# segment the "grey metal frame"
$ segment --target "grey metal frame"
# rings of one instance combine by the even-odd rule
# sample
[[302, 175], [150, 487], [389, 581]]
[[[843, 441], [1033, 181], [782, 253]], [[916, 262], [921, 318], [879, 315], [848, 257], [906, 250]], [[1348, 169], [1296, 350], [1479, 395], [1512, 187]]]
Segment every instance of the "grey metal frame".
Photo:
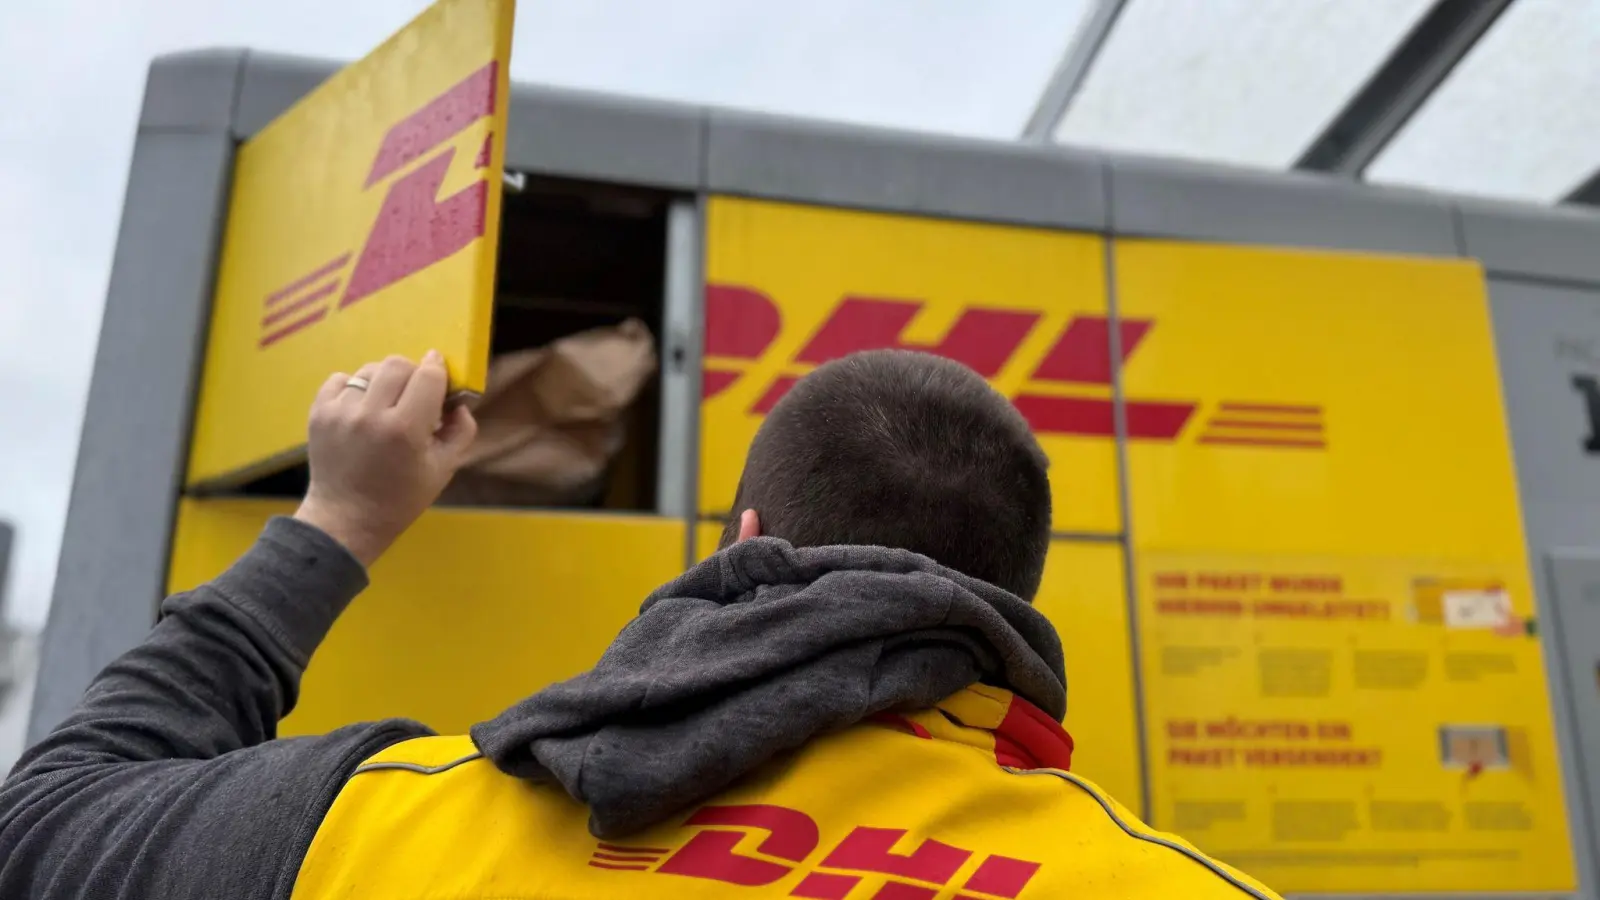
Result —
[[667, 222], [661, 370], [662, 374], [659, 448], [656, 509], [660, 515], [685, 522], [685, 567], [694, 561], [699, 466], [698, 449], [704, 294], [703, 286], [704, 222], [702, 206], [694, 199], [673, 200], [668, 209]]
[[1128, 0], [1095, 0], [1095, 6], [1085, 18], [1048, 80], [1019, 138], [1024, 142], [1041, 143], [1050, 142], [1075, 97], [1080, 90]]
[[1432, 7], [1303, 153], [1294, 168], [1360, 175], [1392, 140], [1511, 4], [1511, 0], [1435, 0]]
[[140, 118], [87, 406], [52, 602], [43, 639], [29, 730], [29, 743], [40, 738], [71, 709], [95, 673], [140, 638], [152, 625], [156, 603], [164, 592], [173, 520], [187, 457], [193, 401], [208, 317], [217, 246], [226, 203], [235, 141], [230, 129], [243, 56], [237, 53], [201, 52], [164, 58], [151, 68]]
[[[1484, 260], [1498, 317], [1507, 309], [1499, 292], [1518, 283], [1576, 285], [1600, 298], [1600, 217], [1570, 210], [1469, 203], [1438, 195], [1365, 186], [1329, 176], [1263, 173], [1046, 147], [945, 138], [519, 85], [513, 91], [506, 166], [518, 171], [666, 189], [683, 195], [669, 217], [664, 409], [697, 413], [691, 376], [698, 364], [705, 195], [713, 193], [1129, 236], [1442, 256], [1469, 256]], [[142, 637], [152, 623], [165, 584], [173, 518], [179, 495], [234, 147], [338, 68], [336, 63], [238, 51], [189, 52], [157, 59], [151, 68], [134, 154], [29, 732], [34, 740], [63, 718], [95, 672]], [[687, 494], [664, 493], [661, 511], [693, 522], [699, 423], [689, 417], [663, 431], [684, 455], [662, 459], [663, 472], [688, 472]], [[1580, 803], [1572, 725], [1555, 652], [1546, 648], [1569, 805]], [[1559, 537], [1520, 468], [1531, 559], [1541, 559]], [[1574, 808], [1572, 833], [1583, 899], [1597, 900], [1593, 831]], [[1512, 425], [1516, 453], [1524, 458], [1530, 438]], [[1540, 615], [1551, 614], [1549, 586], [1540, 580]], [[1600, 541], [1600, 515], [1577, 540]], [[1126, 520], [1122, 534], [1100, 536], [1128, 545]], [[684, 367], [671, 370], [680, 349]], [[1125, 552], [1131, 586], [1133, 558]]]
[[1562, 199], [1562, 203], [1590, 206], [1600, 206], [1600, 170], [1596, 170], [1577, 185]]

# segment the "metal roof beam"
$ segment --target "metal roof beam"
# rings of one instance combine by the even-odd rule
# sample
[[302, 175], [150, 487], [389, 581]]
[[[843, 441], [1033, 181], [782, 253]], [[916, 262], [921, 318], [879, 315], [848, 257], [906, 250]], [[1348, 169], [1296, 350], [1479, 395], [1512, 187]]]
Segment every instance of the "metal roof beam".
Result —
[[1332, 172], [1358, 177], [1397, 134], [1506, 9], [1512, 0], [1436, 0], [1433, 6], [1295, 163], [1295, 169]]
[[1593, 173], [1559, 202], [1566, 204], [1593, 206], [1600, 206], [1600, 168]]
[[1049, 142], [1075, 96], [1081, 88], [1093, 63], [1102, 48], [1127, 0], [1095, 0], [1093, 9], [1080, 26], [1045, 86], [1035, 107], [1020, 135], [1021, 141], [1040, 144]]

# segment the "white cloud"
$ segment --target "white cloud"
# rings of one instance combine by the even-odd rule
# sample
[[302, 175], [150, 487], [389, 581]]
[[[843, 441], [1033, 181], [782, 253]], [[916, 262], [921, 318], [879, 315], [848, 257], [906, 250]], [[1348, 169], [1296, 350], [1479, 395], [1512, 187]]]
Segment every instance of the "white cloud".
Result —
[[[413, 0], [277, 0], [271, 3], [232, 4], [195, 0], [59, 0], [15, 6], [0, 33], [0, 93], [8, 105], [0, 123], [0, 389], [9, 402], [0, 435], [0, 514], [19, 526], [10, 587], [10, 617], [27, 626], [42, 626], [51, 588], [145, 69], [154, 54], [210, 46], [247, 46], [311, 56], [354, 59], [425, 6]], [[872, 0], [815, 0], [802, 4], [760, 4], [737, 0], [526, 0], [520, 5], [514, 77], [590, 88], [972, 135], [1010, 137], [1020, 128], [1086, 0]]]

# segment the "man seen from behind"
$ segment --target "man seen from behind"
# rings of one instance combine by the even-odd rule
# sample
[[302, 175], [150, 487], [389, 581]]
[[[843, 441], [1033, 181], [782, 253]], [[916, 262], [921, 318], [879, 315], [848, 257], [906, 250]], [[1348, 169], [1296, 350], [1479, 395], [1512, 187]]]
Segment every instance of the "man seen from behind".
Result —
[[[168, 599], [149, 638], [101, 672], [72, 716], [23, 757], [0, 791], [0, 897], [266, 900], [677, 897], [919, 900], [923, 898], [1276, 898], [1268, 888], [1173, 837], [1155, 832], [1071, 770], [1073, 742], [1061, 725], [1068, 699], [1059, 637], [1031, 602], [1041, 582], [1052, 522], [1047, 460], [1019, 413], [974, 372], [944, 358], [904, 351], [870, 351], [829, 363], [800, 381], [767, 416], [752, 444], [721, 551], [653, 593], [591, 671], [538, 691], [465, 735], [440, 736], [406, 719], [352, 725], [318, 737], [274, 739], [312, 654], [382, 554], [441, 493], [475, 434], [471, 415], [459, 407], [440, 420], [448, 378], [436, 353], [417, 366], [397, 357], [329, 380], [311, 407], [310, 488], [296, 516], [271, 520], [255, 546], [214, 582]], [[556, 618], [583, 596], [528, 596]], [[469, 596], [437, 597], [441, 634]]]

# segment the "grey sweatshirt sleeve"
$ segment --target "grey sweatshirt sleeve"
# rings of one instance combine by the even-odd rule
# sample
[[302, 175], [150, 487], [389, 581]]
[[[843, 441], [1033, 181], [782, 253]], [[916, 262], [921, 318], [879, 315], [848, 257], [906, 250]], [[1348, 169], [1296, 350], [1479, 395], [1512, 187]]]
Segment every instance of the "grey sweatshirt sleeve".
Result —
[[395, 742], [430, 733], [422, 725], [399, 720], [352, 726], [319, 737], [274, 740], [278, 721], [293, 707], [304, 666], [339, 614], [366, 585], [366, 572], [339, 544], [312, 526], [282, 517], [271, 521], [254, 547], [216, 581], [165, 600], [160, 621], [143, 643], [109, 665], [93, 682], [73, 714], [41, 743], [27, 752], [0, 788], [0, 898], [128, 898], [264, 900], [288, 898], [310, 840], [345, 780], [361, 760]]

